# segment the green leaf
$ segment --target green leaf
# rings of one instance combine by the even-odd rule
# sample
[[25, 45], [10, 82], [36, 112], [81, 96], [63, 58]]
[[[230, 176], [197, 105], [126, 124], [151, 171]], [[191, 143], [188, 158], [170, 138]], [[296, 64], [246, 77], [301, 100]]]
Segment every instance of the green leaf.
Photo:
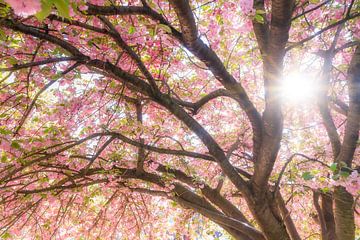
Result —
[[256, 14], [265, 14], [266, 13], [265, 10], [258, 9], [257, 11], [256, 9]]
[[333, 173], [334, 172], [337, 170], [337, 163], [333, 163], [330, 165], [330, 169]]
[[12, 237], [12, 235], [10, 233], [6, 232], [2, 234], [1, 237], [3, 239], [11, 239]]
[[340, 173], [339, 173], [341, 177], [345, 177], [345, 178], [349, 176], [351, 174], [349, 172], [345, 171], [340, 171]]
[[45, 193], [40, 193], [40, 195], [42, 198], [46, 198], [47, 196], [47, 194]]
[[211, 6], [209, 5], [202, 5], [201, 8], [204, 12], [205, 11], [211, 10]]
[[158, 27], [162, 29], [167, 33], [171, 33], [172, 32], [170, 27], [164, 24], [159, 24]]
[[18, 62], [19, 61], [15, 58], [13, 57], [9, 57], [11, 58], [8, 58], [8, 62], [13, 65], [17, 64]]
[[5, 17], [7, 14], [8, 16], [8, 14], [10, 10], [10, 6], [7, 5], [4, 1], [0, 1], [0, 3], [5, 4], [5, 6], [2, 6], [0, 9], [0, 17]]
[[326, 187], [325, 187], [321, 189], [323, 193], [326, 193], [330, 192], [330, 188]]
[[154, 37], [156, 34], [156, 26], [155, 29], [151, 29], [153, 28], [149, 29], [149, 33], [151, 37]]
[[314, 178], [314, 174], [313, 176], [310, 172], [305, 172], [302, 174], [302, 178], [305, 180], [310, 180]]
[[0, 134], [3, 135], [8, 135], [12, 133], [13, 132], [3, 127], [0, 127]]
[[18, 141], [12, 141], [11, 146], [12, 148], [19, 149], [21, 148], [21, 146]]
[[259, 14], [256, 14], [255, 17], [255, 21], [259, 23], [264, 24], [265, 21], [264, 20], [263, 16]]
[[49, 182], [49, 178], [46, 176], [44, 177], [39, 179], [40, 184], [41, 183], [45, 183]]
[[39, 122], [40, 121], [39, 116], [38, 118], [37, 116], [33, 118], [32, 121], [35, 122]]
[[340, 178], [339, 174], [336, 174], [332, 176], [333, 181], [334, 180], [338, 180]]
[[48, 16], [49, 16], [52, 10], [52, 1], [50, 1], [42, 0], [41, 3], [42, 7], [41, 11], [35, 14], [36, 18], [40, 21], [42, 21]]
[[131, 34], [135, 33], [136, 29], [134, 26], [130, 26], [129, 30], [128, 31], [129, 34]]
[[7, 155], [5, 153], [4, 151], [1, 157], [0, 162], [5, 163], [8, 161]]
[[320, 183], [321, 182], [325, 182], [327, 179], [327, 178], [322, 176], [320, 177], [319, 178]]
[[56, 7], [58, 11], [60, 16], [66, 18], [70, 18], [69, 5], [69, 1], [67, 0], [53, 0], [53, 2]]
[[4, 40], [3, 41], [7, 39], [5, 32], [1, 29], [0, 30], [0, 40]]
[[221, 25], [225, 24], [224, 23], [224, 22], [221, 15], [216, 15], [216, 19], [218, 24]]

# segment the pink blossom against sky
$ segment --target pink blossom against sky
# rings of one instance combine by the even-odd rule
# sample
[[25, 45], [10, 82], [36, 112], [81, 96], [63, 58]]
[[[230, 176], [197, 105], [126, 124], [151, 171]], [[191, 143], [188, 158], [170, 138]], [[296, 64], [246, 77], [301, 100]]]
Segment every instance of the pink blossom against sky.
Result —
[[14, 10], [15, 14], [26, 17], [27, 16], [33, 15], [41, 10], [41, 4], [39, 0], [5, 0]]

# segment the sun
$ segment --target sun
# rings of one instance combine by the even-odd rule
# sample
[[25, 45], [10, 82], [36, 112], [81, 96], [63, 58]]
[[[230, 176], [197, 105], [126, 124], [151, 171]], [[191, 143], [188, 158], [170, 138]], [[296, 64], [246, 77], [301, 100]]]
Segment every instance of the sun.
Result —
[[281, 94], [283, 101], [294, 103], [302, 103], [315, 100], [315, 98], [318, 92], [318, 82], [316, 78], [313, 74], [304, 72], [292, 71], [285, 75], [282, 80], [281, 89]]

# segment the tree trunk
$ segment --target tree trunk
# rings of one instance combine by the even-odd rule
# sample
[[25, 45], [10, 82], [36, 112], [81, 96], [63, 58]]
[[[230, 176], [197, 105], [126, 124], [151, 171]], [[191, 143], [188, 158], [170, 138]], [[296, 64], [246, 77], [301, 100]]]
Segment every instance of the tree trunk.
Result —
[[290, 236], [289, 236], [285, 226], [281, 220], [281, 219], [276, 218], [269, 207], [265, 205], [264, 205], [260, 207], [256, 207], [255, 212], [255, 216], [267, 240], [291, 240]]
[[326, 229], [326, 236], [323, 236], [323, 239], [326, 240], [336, 240], [335, 229], [335, 225], [333, 207], [333, 201], [331, 196], [325, 194], [321, 194], [322, 213], [325, 221]]
[[[336, 160], [339, 163], [346, 163], [347, 167], [351, 168], [354, 155], [357, 145], [359, 136], [360, 124], [360, 44], [358, 44], [351, 61], [349, 70], [348, 71], [349, 75], [348, 88], [350, 101], [349, 106], [349, 111], [345, 128], [345, 132], [340, 153]], [[337, 186], [334, 191], [335, 214], [336, 232], [336, 236], [338, 240], [354, 240], [355, 236], [354, 209], [354, 200], [352, 195], [346, 191], [345, 187]]]
[[277, 210], [276, 205], [275, 199], [272, 199], [272, 194], [268, 192], [265, 195], [263, 192], [268, 190], [263, 190], [262, 194], [256, 194], [252, 201], [249, 199], [247, 199], [249, 207], [267, 240], [291, 240], [291, 239], [286, 229], [286, 227], [282, 218], [279, 211]]
[[353, 196], [345, 190], [345, 187], [337, 186], [334, 191], [335, 214], [335, 227], [337, 240], [355, 240], [355, 230], [353, 203], [354, 204]]

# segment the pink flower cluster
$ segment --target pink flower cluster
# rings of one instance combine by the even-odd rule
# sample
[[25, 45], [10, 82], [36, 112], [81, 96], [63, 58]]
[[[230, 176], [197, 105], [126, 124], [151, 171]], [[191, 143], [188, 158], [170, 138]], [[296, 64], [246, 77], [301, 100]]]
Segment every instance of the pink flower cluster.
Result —
[[244, 14], [250, 14], [253, 10], [253, 1], [251, 0], [241, 0], [240, 3], [240, 7]]
[[14, 10], [15, 14], [26, 17], [32, 15], [33, 15], [41, 10], [41, 5], [40, 0], [5, 0]]
[[360, 176], [358, 172], [357, 171], [353, 171], [348, 177], [335, 182], [334, 185], [341, 186], [345, 187], [348, 192], [355, 196], [359, 194], [360, 192]]

